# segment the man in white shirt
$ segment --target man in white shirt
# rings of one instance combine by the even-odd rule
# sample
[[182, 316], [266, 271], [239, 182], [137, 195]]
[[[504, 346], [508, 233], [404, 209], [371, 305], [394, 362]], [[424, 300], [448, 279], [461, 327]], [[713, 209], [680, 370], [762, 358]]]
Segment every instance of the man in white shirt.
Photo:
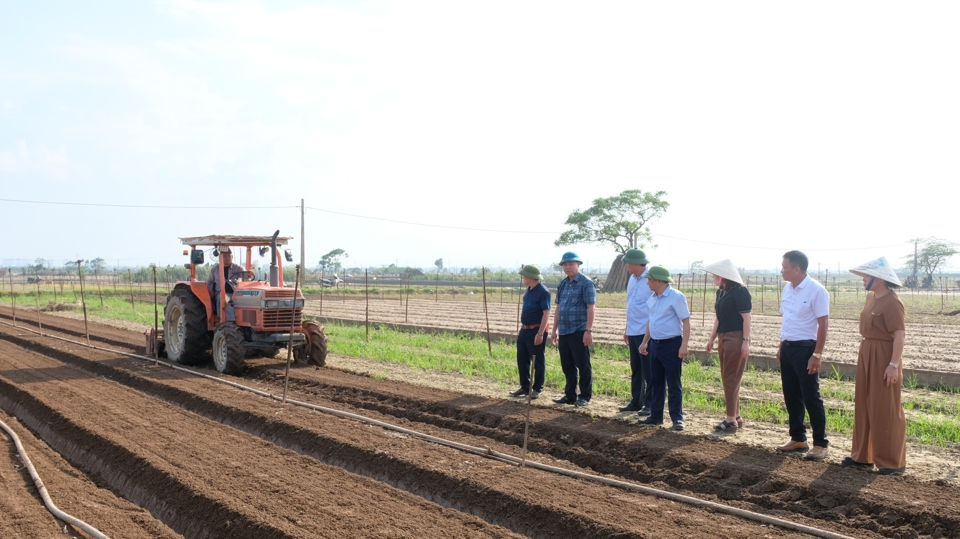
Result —
[[651, 388], [650, 381], [651, 375], [649, 354], [640, 354], [639, 349], [645, 335], [648, 318], [647, 302], [653, 293], [649, 286], [646, 274], [647, 258], [641, 249], [628, 249], [621, 259], [627, 266], [629, 272], [626, 299], [626, 324], [623, 338], [629, 349], [631, 368], [631, 401], [619, 410], [623, 412], [634, 411], [643, 416], [650, 415]]
[[[781, 274], [787, 283], [784, 288], [780, 309], [782, 316], [781, 341], [777, 356], [780, 362], [783, 395], [789, 417], [790, 441], [776, 448], [782, 452], [808, 452], [806, 458], [812, 460], [822, 460], [827, 456], [829, 442], [826, 438], [826, 418], [819, 385], [819, 371], [828, 328], [829, 308], [829, 294], [825, 288], [806, 274], [809, 259], [801, 251], [789, 251], [783, 255]], [[814, 445], [812, 451], [808, 445], [804, 419], [805, 413], [809, 413]]]

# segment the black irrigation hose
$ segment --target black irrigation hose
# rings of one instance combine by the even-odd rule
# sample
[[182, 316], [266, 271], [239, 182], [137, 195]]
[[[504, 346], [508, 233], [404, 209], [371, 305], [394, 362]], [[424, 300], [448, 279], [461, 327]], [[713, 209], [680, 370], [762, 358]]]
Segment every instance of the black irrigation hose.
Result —
[[[728, 514], [755, 521], [828, 539], [854, 539], [852, 537], [778, 518], [701, 499], [628, 482], [547, 465], [527, 460], [526, 466], [544, 471], [599, 483], [619, 488], [630, 490]], [[325, 413], [356, 420], [448, 447], [500, 461], [518, 464], [522, 462], [521, 458], [484, 448], [471, 446], [421, 433], [360, 415], [290, 399], [286, 399], [287, 403]], [[208, 379], [273, 400], [282, 401], [282, 397], [220, 378], [195, 371], [163, 361], [158, 361], [151, 357], [95, 346], [47, 334], [44, 336], [110, 353], [114, 353], [147, 361], [156, 362], [180, 371]], [[36, 331], [0, 321], [5, 325], [14, 327], [38, 334]]]

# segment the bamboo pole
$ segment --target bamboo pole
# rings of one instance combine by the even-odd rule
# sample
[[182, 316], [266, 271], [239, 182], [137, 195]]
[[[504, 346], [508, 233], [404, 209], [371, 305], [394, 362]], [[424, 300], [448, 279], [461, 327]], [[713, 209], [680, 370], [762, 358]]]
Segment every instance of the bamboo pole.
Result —
[[128, 276], [130, 283], [130, 296], [131, 306], [132, 310], [135, 310], [135, 306], [133, 294], [133, 282], [132, 273], [130, 269], [128, 269]]
[[94, 272], [95, 277], [95, 281], [97, 285], [98, 293], [102, 309], [104, 306], [103, 298], [99, 280], [96, 269]]
[[486, 336], [488, 347], [488, 353], [492, 358], [492, 348], [490, 332], [489, 320], [487, 304], [487, 298], [485, 282], [485, 267], [483, 267], [482, 270], [483, 302], [483, 305], [485, 318], [486, 330]]
[[159, 354], [158, 347], [158, 323], [159, 315], [157, 287], [157, 269], [154, 264], [153, 269], [154, 299], [155, 313], [155, 324], [153, 338], [153, 348], [155, 363], [158, 367]]
[[527, 406], [525, 422], [524, 436], [522, 460], [519, 467], [524, 468], [527, 454], [527, 448], [531, 408], [533, 387], [534, 371], [534, 367], [536, 360], [536, 356], [532, 355], [530, 363], [529, 378], [531, 384], [528, 389], [527, 398]]
[[11, 267], [8, 271], [9, 280], [11, 295], [12, 306], [13, 316], [13, 326], [16, 327], [16, 296], [14, 292], [13, 283], [13, 271]]
[[291, 320], [290, 339], [288, 343], [287, 357], [284, 380], [284, 385], [282, 402], [286, 404], [286, 399], [289, 376], [289, 372], [291, 361], [293, 346], [293, 338], [296, 322], [296, 312], [297, 296], [299, 292], [300, 276], [301, 266], [296, 264], [295, 291], [293, 298], [293, 303]]
[[43, 335], [42, 330], [40, 302], [39, 300], [40, 294], [40, 283], [38, 279], [37, 283], [37, 296], [36, 300], [37, 310], [37, 314], [39, 333], [42, 338]]
[[369, 342], [369, 286], [368, 271], [369, 270], [365, 269], [365, 294], [366, 302], [365, 317], [366, 337], [366, 341]]
[[85, 302], [83, 283], [81, 268], [82, 260], [77, 260], [79, 282], [80, 282], [81, 295], [80, 296], [84, 317], [85, 333], [88, 347], [90, 345], [90, 341], [88, 325], [87, 312]]

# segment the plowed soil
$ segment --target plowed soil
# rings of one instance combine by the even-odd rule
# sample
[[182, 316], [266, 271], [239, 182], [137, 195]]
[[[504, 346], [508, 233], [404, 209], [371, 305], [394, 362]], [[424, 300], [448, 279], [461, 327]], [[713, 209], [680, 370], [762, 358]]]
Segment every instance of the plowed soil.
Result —
[[[59, 506], [114, 537], [718, 537], [800, 537], [804, 534], [639, 493], [511, 465], [359, 422], [285, 404], [137, 358], [41, 336], [10, 325], [9, 311], [0, 313], [0, 418], [18, 431]], [[699, 436], [687, 436], [544, 406], [531, 411], [530, 460], [652, 486], [775, 516], [853, 537], [960, 537], [960, 491], [945, 482], [923, 482], [910, 477], [886, 477], [824, 463], [810, 462]], [[293, 367], [288, 392], [290, 398], [352, 412], [442, 438], [519, 457], [526, 409], [521, 403], [372, 378], [331, 368]], [[79, 537], [84, 535], [45, 515], [13, 449], [0, 464], [0, 531], [3, 537]], [[283, 392], [284, 363], [277, 357], [254, 360], [244, 377], [223, 377], [277, 395]], [[98, 347], [140, 353], [143, 339], [140, 333], [91, 324], [91, 342]], [[45, 331], [82, 341], [83, 322], [45, 317]], [[194, 370], [220, 378], [210, 364]]]
[[[486, 316], [481, 302], [461, 302], [414, 299], [402, 305], [399, 300], [370, 299], [369, 316], [371, 321], [395, 324], [405, 323], [419, 326], [455, 330], [486, 331], [488, 318], [490, 331], [499, 334], [515, 335], [517, 330], [517, 306], [492, 302], [488, 304]], [[947, 372], [960, 372], [960, 325], [907, 324], [904, 357], [909, 368]], [[855, 364], [860, 341], [858, 320], [831, 319], [824, 355], [831, 362]], [[754, 315], [752, 319], [751, 356], [775, 357], [779, 341], [781, 320], [778, 316]], [[306, 309], [306, 314], [349, 320], [365, 320], [367, 307], [363, 298], [349, 297], [346, 301], [326, 297], [321, 308], [318, 297], [311, 297]], [[593, 330], [595, 341], [621, 344], [625, 323], [624, 309], [597, 308]], [[703, 350], [712, 327], [713, 313], [692, 312], [691, 317], [691, 350]]]

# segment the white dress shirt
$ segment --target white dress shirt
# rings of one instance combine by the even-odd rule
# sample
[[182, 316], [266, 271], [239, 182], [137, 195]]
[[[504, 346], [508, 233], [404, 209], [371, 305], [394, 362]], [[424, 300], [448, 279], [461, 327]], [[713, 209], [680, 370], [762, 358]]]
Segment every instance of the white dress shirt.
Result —
[[782, 317], [781, 341], [817, 340], [818, 318], [829, 315], [829, 294], [823, 285], [806, 275], [799, 285], [795, 287], [788, 281], [784, 287], [780, 310]]

